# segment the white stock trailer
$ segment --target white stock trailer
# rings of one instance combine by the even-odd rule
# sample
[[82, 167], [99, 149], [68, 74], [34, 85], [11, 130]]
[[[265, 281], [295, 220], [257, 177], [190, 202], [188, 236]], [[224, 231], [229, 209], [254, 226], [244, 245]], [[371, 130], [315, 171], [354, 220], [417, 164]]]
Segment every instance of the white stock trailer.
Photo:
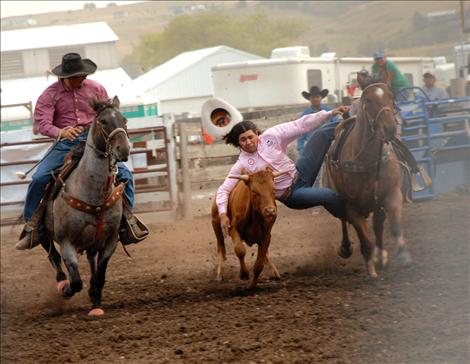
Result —
[[[364, 68], [370, 71], [374, 60], [369, 57], [337, 57], [330, 54], [320, 57], [294, 57], [258, 60], [221, 64], [212, 67], [212, 76], [214, 96], [224, 99], [236, 107], [242, 109], [253, 109], [302, 104], [307, 101], [300, 95], [302, 91], [307, 90], [314, 85], [328, 89], [331, 96], [325, 101], [334, 103], [347, 95], [346, 88], [348, 83], [356, 77], [356, 72]], [[433, 59], [429, 57], [389, 57], [410, 81], [410, 86], [420, 86], [422, 82], [422, 75], [426, 72], [434, 69]]]

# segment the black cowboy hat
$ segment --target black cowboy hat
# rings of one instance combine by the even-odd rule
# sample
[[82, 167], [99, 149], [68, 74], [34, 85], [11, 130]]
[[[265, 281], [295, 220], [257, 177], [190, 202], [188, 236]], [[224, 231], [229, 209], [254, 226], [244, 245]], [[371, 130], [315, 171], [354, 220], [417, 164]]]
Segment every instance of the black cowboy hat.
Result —
[[311, 97], [314, 96], [320, 96], [323, 98], [327, 96], [329, 92], [328, 89], [324, 89], [320, 91], [319, 87], [315, 86], [313, 86], [310, 88], [310, 92], [304, 91], [303, 90], [302, 95], [305, 99], [310, 100]]
[[82, 59], [79, 53], [68, 53], [63, 56], [61, 64], [53, 68], [51, 72], [60, 78], [68, 78], [77, 76], [81, 76], [93, 74], [97, 70], [97, 65], [92, 61], [88, 59]]

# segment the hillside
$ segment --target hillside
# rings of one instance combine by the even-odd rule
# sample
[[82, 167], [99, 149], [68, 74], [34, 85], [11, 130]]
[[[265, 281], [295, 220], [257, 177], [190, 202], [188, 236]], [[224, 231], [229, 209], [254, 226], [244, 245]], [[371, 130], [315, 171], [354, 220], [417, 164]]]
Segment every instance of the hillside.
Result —
[[[308, 45], [313, 56], [326, 51], [333, 51], [342, 56], [366, 56], [378, 48], [385, 48], [389, 54], [399, 56], [432, 56], [443, 55], [452, 60], [451, 48], [461, 39], [459, 31], [459, 1], [356, 1], [301, 2], [285, 1], [266, 2], [254, 1], [211, 2], [165, 1], [149, 1], [134, 4], [82, 10], [41, 14], [32, 16], [37, 22], [36, 26], [45, 26], [100, 21], [106, 21], [120, 38], [117, 47], [120, 62], [134, 77], [142, 71], [135, 56], [135, 48], [144, 34], [162, 31], [175, 14], [183, 11], [196, 13], [202, 10], [196, 6], [201, 5], [205, 8], [227, 13], [235, 17], [260, 12], [268, 15], [273, 18], [280, 17], [284, 18], [303, 19], [309, 24], [309, 29], [292, 44], [287, 44], [283, 46]], [[457, 10], [457, 19], [429, 25], [416, 31], [416, 14], [424, 18], [428, 13]], [[2, 20], [2, 30], [15, 29], [15, 26], [5, 26]]]

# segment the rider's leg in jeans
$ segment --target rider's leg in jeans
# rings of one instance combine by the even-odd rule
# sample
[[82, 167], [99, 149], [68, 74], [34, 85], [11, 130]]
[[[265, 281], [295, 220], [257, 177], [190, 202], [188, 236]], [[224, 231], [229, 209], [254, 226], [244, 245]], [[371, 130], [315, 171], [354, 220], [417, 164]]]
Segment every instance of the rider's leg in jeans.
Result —
[[133, 175], [125, 164], [119, 161], [117, 165], [118, 169], [117, 180], [120, 182], [127, 182], [127, 184], [124, 191], [124, 195], [126, 199], [129, 204], [130, 208], [133, 208], [134, 206], [135, 187]]
[[296, 163], [297, 173], [297, 177], [296, 181], [292, 187], [292, 192], [285, 202], [285, 205], [294, 209], [304, 209], [316, 206], [322, 205], [332, 214], [337, 217], [344, 217], [344, 206], [343, 202], [333, 190], [326, 188], [316, 188], [312, 187], [323, 163], [323, 159], [328, 150], [335, 135], [335, 129], [339, 122], [328, 122], [315, 131], [305, 147], [302, 155]]
[[24, 209], [23, 217], [25, 222], [29, 221], [37, 208], [42, 197], [46, 186], [52, 178], [51, 172], [62, 166], [65, 157], [75, 143], [65, 140], [58, 143], [54, 148], [41, 162], [38, 166], [36, 171], [33, 175], [32, 180], [28, 188]]

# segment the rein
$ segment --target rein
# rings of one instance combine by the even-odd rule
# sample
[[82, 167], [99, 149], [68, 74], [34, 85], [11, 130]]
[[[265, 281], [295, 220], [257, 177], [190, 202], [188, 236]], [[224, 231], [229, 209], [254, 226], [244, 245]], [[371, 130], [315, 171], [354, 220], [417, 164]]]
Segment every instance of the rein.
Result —
[[103, 137], [106, 144], [105, 151], [101, 150], [92, 144], [88, 142], [88, 137], [86, 144], [88, 146], [98, 154], [98, 158], [108, 158], [108, 175], [102, 197], [104, 202], [100, 205], [92, 205], [87, 203], [72, 196], [65, 191], [66, 185], [62, 180], [62, 197], [69, 206], [80, 211], [88, 213], [97, 217], [97, 222], [95, 238], [95, 243], [100, 239], [104, 231], [104, 216], [105, 212], [113, 207], [117, 202], [121, 200], [127, 183], [121, 183], [113, 188], [118, 170], [116, 165], [117, 161], [112, 159], [111, 144], [112, 139], [119, 133], [124, 133], [128, 136], [126, 128], [116, 128], [109, 133], [105, 131], [102, 124], [99, 120], [99, 116], [106, 108], [115, 108], [111, 105], [107, 105], [100, 109], [95, 118], [95, 125], [99, 127], [98, 131]]

